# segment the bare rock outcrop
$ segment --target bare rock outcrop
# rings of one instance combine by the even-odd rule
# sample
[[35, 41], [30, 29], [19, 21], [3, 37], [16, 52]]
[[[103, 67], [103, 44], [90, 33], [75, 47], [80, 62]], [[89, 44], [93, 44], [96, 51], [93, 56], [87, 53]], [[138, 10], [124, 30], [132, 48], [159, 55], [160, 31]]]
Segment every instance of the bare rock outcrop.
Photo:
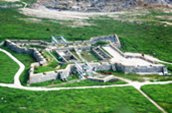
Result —
[[117, 11], [122, 9], [135, 7], [139, 6], [158, 5], [167, 5], [172, 4], [172, 0], [38, 0], [37, 3], [33, 4], [33, 6], [45, 6], [43, 7], [59, 10], [68, 10], [77, 11], [94, 12], [110, 12]]

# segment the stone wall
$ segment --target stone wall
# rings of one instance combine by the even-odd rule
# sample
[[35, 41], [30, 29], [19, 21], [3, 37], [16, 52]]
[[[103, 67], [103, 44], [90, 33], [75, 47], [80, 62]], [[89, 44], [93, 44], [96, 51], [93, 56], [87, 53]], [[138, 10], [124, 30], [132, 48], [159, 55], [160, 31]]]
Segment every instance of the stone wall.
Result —
[[60, 79], [65, 80], [69, 77], [72, 72], [73, 69], [74, 71], [74, 64], [69, 64], [66, 68], [61, 71], [60, 75]]
[[[68, 77], [72, 74], [75, 69], [75, 68], [74, 64], [70, 64], [64, 69], [58, 70], [49, 72], [43, 73], [34, 74], [33, 71], [34, 73], [34, 68], [32, 68], [30, 69], [30, 73], [29, 82], [30, 84], [35, 83], [43, 82], [53, 80], [59, 79], [63, 80], [67, 80]], [[98, 71], [102, 71], [111, 70], [116, 71], [115, 65], [113, 64], [111, 64], [106, 62], [102, 62], [100, 63], [90, 63], [90, 64], [94, 69], [94, 70]]]
[[[102, 62], [100, 63], [89, 63], [89, 65], [93, 67], [93, 71], [106, 71], [110, 70], [117, 71], [121, 71], [125, 73], [130, 73], [143, 74], [141, 73], [147, 74], [145, 73], [150, 74], [150, 73], [153, 74], [162, 74], [163, 68], [166, 68], [163, 66], [151, 66], [153, 67], [149, 66], [150, 67], [144, 66], [135, 67], [131, 66], [127, 66], [120, 64], [113, 64], [106, 62]], [[29, 82], [30, 84], [35, 83], [37, 83], [47, 81], [54, 80], [58, 79], [67, 80], [68, 77], [72, 74], [75, 69], [75, 68], [74, 64], [70, 64], [64, 69], [58, 70], [50, 72], [34, 74], [30, 72], [31, 73], [30, 76]], [[32, 69], [32, 72], [34, 72], [34, 68], [30, 68]]]
[[116, 69], [115, 64], [113, 64], [106, 62], [102, 62], [98, 63], [89, 63], [93, 68], [93, 70], [98, 71], [104, 71], [111, 70], [116, 71]]
[[73, 64], [69, 64], [65, 69], [58, 70], [49, 72], [41, 73], [34, 74], [34, 68], [32, 68], [30, 69], [29, 84], [38, 83], [48, 81], [60, 79], [63, 80], [67, 80], [67, 79], [72, 73], [71, 69], [72, 70], [74, 69], [74, 65]]
[[92, 50], [95, 54], [97, 56], [102, 60], [106, 60], [110, 58], [111, 58], [111, 56], [105, 52], [104, 51], [101, 47], [94, 47], [96, 48], [92, 48]]
[[[93, 37], [89, 40], [77, 41], [68, 41], [64, 44], [65, 43], [59, 43], [55, 45], [65, 45], [65, 44], [69, 46], [70, 45], [77, 45], [79, 49], [80, 48], [85, 48], [82, 46], [78, 46], [84, 44], [90, 44], [88, 45], [93, 44], [94, 44], [101, 41], [109, 42], [113, 44], [118, 48], [122, 47], [121, 46], [120, 40], [119, 39], [117, 35], [115, 34], [116, 35], [103, 36]], [[66, 48], [65, 46], [64, 48]]]
[[6, 40], [5, 42], [5, 46], [12, 50], [13, 51], [17, 52], [18, 53], [30, 54], [34, 51], [31, 49], [23, 48], [15, 44], [16, 43], [9, 41], [11, 40]]
[[[63, 80], [67, 80], [67, 79], [75, 70], [75, 66], [74, 64], [70, 64], [64, 69], [48, 72], [43, 73], [39, 73], [35, 74], [34, 71], [35, 68], [47, 64], [47, 61], [40, 52], [36, 49], [30, 49], [18, 46], [23, 43], [27, 43], [27, 40], [23, 40], [19, 42], [16, 41], [18, 40], [14, 40], [14, 42], [9, 40], [6, 40], [5, 43], [6, 46], [12, 50], [18, 53], [22, 53], [32, 55], [35, 59], [37, 62], [31, 64], [29, 72], [29, 84], [42, 82], [59, 79]], [[126, 73], [147, 74], [161, 74], [168, 73], [166, 67], [163, 65], [159, 65], [139, 66], [131, 66], [125, 65], [118, 63], [113, 64], [108, 62], [98, 62], [96, 63], [89, 63], [89, 65], [93, 67], [93, 71], [108, 71], [106, 70], [121, 71]], [[118, 48], [122, 47], [121, 46], [120, 42], [117, 35], [112, 35], [114, 36], [107, 36], [92, 38], [88, 41], [82, 41], [83, 44], [84, 43], [88, 43], [93, 44], [99, 41], [107, 41], [111, 42], [111, 47], [114, 49], [124, 57], [129, 58], [139, 58], [145, 60], [153, 64], [157, 63], [141, 55], [140, 56], [136, 55], [127, 55], [120, 51]], [[80, 49], [87, 50], [92, 48], [89, 46], [80, 46], [76, 49]], [[37, 44], [43, 43], [46, 44], [45, 42], [33, 41], [29, 41]], [[72, 44], [78, 44], [82, 43], [80, 41], [77, 41]], [[68, 49], [70, 48], [65, 47], [61, 50]], [[108, 54], [102, 51], [100, 52], [103, 53], [105, 54]], [[98, 55], [102, 57], [102, 55], [102, 54], [98, 54]], [[72, 48], [70, 49], [75, 49], [73, 48]], [[71, 43], [73, 42], [68, 42]], [[20, 44], [15, 44], [18, 43]]]
[[42, 65], [44, 65], [48, 62], [46, 60], [40, 52], [36, 49], [30, 49], [18, 46], [18, 45], [13, 42], [9, 40], [6, 40], [5, 42], [5, 46], [12, 50], [13, 51], [17, 52], [15, 53], [20, 53], [32, 55], [34, 59]]
[[40, 73], [36, 74], [30, 74], [29, 79], [29, 84], [38, 83], [52, 80], [56, 80], [58, 78], [59, 74], [60, 73], [57, 73], [53, 71], [53, 72]]
[[114, 35], [106, 36], [94, 37], [90, 39], [90, 43], [93, 44], [94, 44], [100, 41], [105, 41], [110, 42], [116, 46], [116, 47], [120, 48], [121, 46], [121, 44], [117, 35], [116, 34]]
[[40, 52], [35, 49], [33, 49], [23, 48], [19, 46], [13, 42], [9, 40], [6, 40], [5, 42], [5, 46], [6, 46], [10, 49], [18, 53], [22, 53], [32, 55], [35, 59], [37, 62], [31, 64], [29, 72], [29, 82], [30, 84], [35, 83], [43, 82], [53, 80], [59, 79], [66, 80], [71, 73], [71, 69], [73, 69], [74, 65], [72, 64], [68, 65], [65, 69], [54, 71], [42, 73], [39, 73], [35, 74], [34, 71], [35, 67], [40, 67], [38, 66], [46, 65], [47, 63], [46, 59], [44, 58]]
[[46, 46], [50, 44], [50, 43], [45, 41], [39, 40], [19, 40], [13, 39], [9, 41], [13, 42], [18, 45], [24, 45], [22, 44], [32, 45], [36, 45], [41, 46], [39, 45]]
[[160, 65], [154, 66], [156, 65], [152, 66], [151, 65], [149, 66], [136, 66], [138, 67], [134, 66], [128, 66], [121, 64], [117, 63], [116, 66], [116, 70], [119, 71], [126, 73], [133, 73], [142, 75], [143, 73], [144, 75], [151, 74], [155, 74], [164, 75], [164, 73], [167, 73], [163, 71], [166, 67], [162, 65]]
[[117, 71], [121, 71], [125, 73], [129, 73], [144, 74], [155, 74], [166, 75], [168, 72], [167, 68], [163, 65], [161, 64], [157, 64], [159, 63], [151, 59], [148, 58], [150, 57], [144, 57], [146, 56], [139, 54], [141, 55], [135, 54], [136, 55], [132, 54], [128, 55], [129, 54], [125, 54], [122, 52], [117, 48], [116, 47], [114, 44], [109, 45], [115, 50], [122, 56], [126, 58], [138, 58], [148, 62], [153, 65], [141, 66], [130, 66], [119, 63], [116, 63], [116, 67]]

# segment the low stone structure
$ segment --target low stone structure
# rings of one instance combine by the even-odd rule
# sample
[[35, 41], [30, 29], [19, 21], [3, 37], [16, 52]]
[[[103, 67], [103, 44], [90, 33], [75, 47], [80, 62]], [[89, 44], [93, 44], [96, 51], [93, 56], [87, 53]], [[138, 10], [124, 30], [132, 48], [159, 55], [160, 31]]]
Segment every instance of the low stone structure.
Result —
[[92, 44], [94, 44], [98, 42], [104, 41], [109, 42], [113, 44], [117, 47], [120, 48], [121, 46], [121, 44], [117, 35], [115, 34], [116, 35], [102, 36], [96, 37], [92, 37], [89, 42]]
[[[55, 45], [60, 47], [62, 45], [69, 46], [67, 47], [59, 48], [62, 49], [73, 48], [73, 44], [74, 46], [75, 44], [76, 48], [78, 47], [81, 48], [85, 46], [82, 46], [86, 44], [88, 47], [88, 45], [91, 46], [92, 44], [96, 44], [97, 42], [101, 42], [103, 41], [108, 42], [113, 44], [117, 47], [120, 48], [121, 46], [121, 44], [117, 35], [115, 34], [116, 35], [103, 36], [93, 37], [89, 40], [79, 41], [63, 41], [64, 39], [62, 38], [61, 40], [60, 37], [57, 37], [57, 39]], [[55, 38], [54, 36], [53, 38]]]
[[68, 62], [74, 62], [78, 60], [79, 59], [68, 50], [57, 50], [56, 52], [63, 60], [63, 61], [67, 63]]
[[[152, 57], [148, 57], [147, 55], [139, 54], [134, 54], [124, 53], [118, 49], [122, 46], [117, 35], [111, 35], [109, 36], [104, 36], [91, 38], [90, 40], [80, 41], [67, 41], [63, 38], [59, 42], [54, 38], [55, 42], [51, 43], [43, 41], [35, 40], [6, 40], [4, 44], [10, 49], [18, 53], [28, 54], [32, 56], [37, 62], [31, 64], [29, 72], [29, 79], [28, 83], [32, 84], [33, 83], [37, 83], [42, 82], [59, 79], [66, 81], [70, 75], [76, 73], [83, 74], [82, 77], [86, 74], [90, 75], [88, 78], [92, 80], [105, 82], [110, 80], [114, 78], [111, 76], [104, 76], [102, 75], [98, 77], [90, 76], [92, 75], [97, 71], [109, 71], [107, 70], [116, 71], [121, 71], [125, 73], [134, 73], [142, 75], [143, 74], [157, 74], [164, 75], [168, 74], [168, 72], [167, 68], [163, 65], [158, 63], [158, 61], [153, 59]], [[48, 61], [44, 57], [41, 52], [34, 48], [27, 48], [23, 46], [28, 44], [29, 45], [41, 45], [46, 47], [46, 50], [49, 50], [57, 53], [57, 57], [58, 56], [64, 60], [64, 62], [59, 62], [68, 65], [63, 69], [58, 69], [54, 71], [47, 72], [41, 73], [34, 73], [35, 68], [39, 67], [40, 66], [47, 65]], [[102, 60], [98, 62], [88, 62], [84, 59], [83, 59], [80, 51], [88, 51], [86, 50], [90, 50], [92, 51]], [[109, 42], [105, 45], [101, 46], [96, 46], [95, 48], [95, 43], [102, 41]], [[76, 54], [70, 51], [75, 50]]]
[[[29, 82], [30, 84], [35, 83], [37, 83], [47, 81], [59, 79], [63, 80], [67, 80], [67, 79], [76, 69], [75, 70], [75, 66], [74, 64], [70, 64], [64, 69], [62, 69], [54, 71], [44, 73], [40, 73], [34, 74], [34, 68], [33, 68], [36, 65], [36, 64], [33, 66], [33, 63], [31, 67], [32, 67], [31, 69], [30, 67], [30, 71], [29, 74], [30, 72]], [[103, 71], [112, 70], [116, 71], [115, 65], [114, 64], [106, 63], [108, 62], [103, 62], [101, 63], [90, 63], [90, 64], [93, 68], [93, 70], [98, 71]], [[81, 66], [85, 64], [80, 64]]]
[[123, 72], [127, 74], [128, 73], [134, 73], [142, 75], [157, 74], [164, 75], [166, 73], [168, 73], [164, 71], [166, 71], [166, 67], [162, 65], [158, 65], [154, 66], [156, 65], [152, 66], [154, 65], [146, 66], [133, 66], [122, 64], [117, 63], [116, 66], [116, 70], [119, 71]]
[[131, 55], [128, 54], [128, 55], [122, 52], [117, 48], [113, 45], [110, 45], [109, 48], [111, 48], [111, 51], [107, 51], [114, 57], [111, 59], [111, 63], [114, 63], [117, 71], [120, 71], [126, 73], [134, 73], [142, 75], [157, 74], [162, 75], [166, 75], [168, 72], [167, 67], [163, 65], [158, 63], [157, 61], [150, 59], [148, 58], [150, 57], [145, 57], [146, 55], [144, 56], [140, 54], [141, 55], [136, 54], [138, 55], [129, 54]]
[[96, 47], [92, 49], [95, 54], [102, 60], [106, 60], [111, 58], [111, 56], [105, 52], [104, 51], [101, 47]]
[[52, 43], [50, 43], [45, 41], [39, 40], [17, 40], [14, 39], [10, 40], [10, 41], [23, 48], [27, 47], [28, 49], [28, 47], [31, 48], [35, 48], [36, 46], [37, 49], [41, 49], [45, 48], [49, 45]]
[[41, 65], [46, 65], [47, 62], [43, 55], [36, 49], [30, 49], [18, 46], [18, 45], [13, 42], [9, 40], [6, 40], [5, 42], [5, 46], [12, 50], [13, 51], [17, 52], [18, 53], [22, 53], [32, 55], [37, 62]]
[[105, 82], [117, 81], [117, 79], [112, 75], [103, 75], [99, 74], [96, 76], [89, 76], [88, 79], [92, 81], [102, 82], [106, 83]]
[[30, 68], [30, 72], [29, 83], [31, 84], [36, 83], [43, 82], [47, 81], [60, 79], [65, 81], [69, 77], [72, 72], [71, 70], [74, 69], [74, 65], [72, 64], [70, 65], [69, 65], [64, 69], [53, 71], [43, 73], [39, 73], [35, 74], [32, 72], [34, 72], [34, 68], [32, 68], [32, 71]]

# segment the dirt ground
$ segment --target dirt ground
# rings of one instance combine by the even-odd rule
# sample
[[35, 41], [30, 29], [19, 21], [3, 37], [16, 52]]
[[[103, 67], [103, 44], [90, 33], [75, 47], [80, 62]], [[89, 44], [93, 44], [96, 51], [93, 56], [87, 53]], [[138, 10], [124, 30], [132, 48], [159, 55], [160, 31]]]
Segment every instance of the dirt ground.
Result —
[[[125, 21], [130, 22], [137, 22], [141, 23], [145, 21], [153, 21], [155, 20], [150, 20], [144, 19], [141, 17], [150, 13], [150, 12], [148, 9], [136, 8], [133, 9], [116, 12], [107, 12], [109, 13], [103, 12], [83, 12], [65, 11], [61, 11], [50, 9], [48, 9], [42, 6], [40, 6], [36, 8], [21, 8], [19, 12], [25, 15], [41, 19], [42, 18], [44, 18], [52, 20], [61, 20], [60, 23], [69, 26], [76, 27], [85, 26], [89, 26], [92, 24], [87, 21], [90, 18], [94, 18], [102, 16], [105, 16], [113, 18], [115, 20]], [[167, 20], [169, 19], [171, 20], [172, 17], [171, 16], [167, 18], [168, 17], [161, 16], [156, 18], [166, 18]], [[170, 25], [171, 25], [171, 21], [170, 23], [167, 21], [169, 26]], [[71, 22], [66, 22], [66, 21], [70, 21]]]
[[[130, 19], [136, 16], [144, 15], [148, 13], [149, 12], [145, 10], [140, 13], [141, 10], [137, 11], [138, 10], [133, 10], [130, 12], [126, 11], [114, 12], [107, 12], [109, 13], [103, 12], [82, 12], [66, 11], [61, 11], [50, 9], [48, 9], [44, 7], [41, 7], [37, 8], [24, 8], [20, 9], [20, 13], [22, 13], [22, 14], [37, 18], [43, 18], [55, 20], [62, 20], [62, 22], [60, 23], [65, 24], [65, 23], [68, 24], [68, 25], [73, 27], [84, 26], [88, 26], [92, 25], [85, 20], [88, 20], [90, 18], [95, 18], [101, 16], [105, 16], [110, 17], [116, 20], [121, 20], [121, 18], [125, 18], [125, 17], [122, 16], [130, 15], [130, 17], [127, 17], [127, 19]], [[67, 21], [70, 20], [70, 23], [63, 22], [63, 21]]]

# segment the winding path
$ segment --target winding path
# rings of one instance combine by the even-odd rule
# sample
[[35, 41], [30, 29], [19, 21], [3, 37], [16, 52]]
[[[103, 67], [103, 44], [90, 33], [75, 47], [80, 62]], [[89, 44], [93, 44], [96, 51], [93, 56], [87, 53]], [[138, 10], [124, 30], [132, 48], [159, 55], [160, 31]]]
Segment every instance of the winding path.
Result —
[[20, 76], [24, 70], [25, 68], [24, 64], [22, 63], [17, 59], [10, 53], [7, 51], [0, 48], [0, 51], [6, 54], [7, 55], [15, 62], [19, 65], [19, 69], [17, 73], [15, 74], [14, 79], [14, 85], [19, 86], [21, 86], [20, 80]]
[[156, 82], [141, 82], [131, 81], [131, 80], [116, 76], [115, 77], [120, 80], [125, 81], [127, 84], [110, 85], [96, 86], [90, 86], [74, 87], [59, 87], [55, 88], [39, 87], [32, 87], [22, 86], [20, 82], [20, 76], [24, 70], [25, 68], [24, 64], [22, 63], [17, 59], [10, 53], [7, 51], [0, 48], [0, 51], [5, 53], [7, 55], [15, 62], [20, 66], [18, 67], [20, 67], [18, 71], [15, 75], [14, 78], [14, 82], [13, 84], [9, 84], [1, 83], [0, 84], [1, 87], [5, 87], [19, 89], [23, 90], [36, 91], [52, 91], [65, 90], [82, 89], [88, 89], [103, 88], [120, 87], [124, 87], [131, 86], [135, 88], [137, 90], [146, 98], [162, 112], [164, 113], [168, 113], [166, 111], [153, 100], [141, 90], [141, 87], [145, 85], [156, 85], [161, 84], [159, 85], [168, 84], [172, 84], [172, 81]]

